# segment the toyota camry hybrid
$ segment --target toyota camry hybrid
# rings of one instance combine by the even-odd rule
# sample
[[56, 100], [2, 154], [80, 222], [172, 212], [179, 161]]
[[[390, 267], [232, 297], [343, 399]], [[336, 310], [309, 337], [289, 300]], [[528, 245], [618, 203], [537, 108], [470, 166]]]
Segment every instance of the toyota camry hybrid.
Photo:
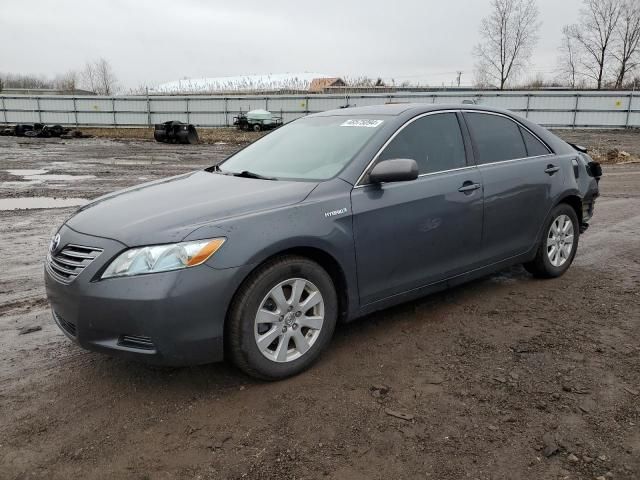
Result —
[[66, 335], [84, 348], [167, 365], [198, 364], [228, 359], [248, 374], [264, 379], [277, 379], [298, 373], [312, 364], [330, 341], [336, 324], [521, 263], [537, 278], [561, 276], [573, 262], [580, 236], [592, 217], [601, 169], [580, 147], [568, 145], [552, 133], [511, 112], [472, 105], [434, 105], [396, 104], [335, 110], [311, 115], [287, 124], [212, 167], [112, 193], [81, 208], [61, 226], [51, 242], [45, 264], [46, 289], [55, 322]]

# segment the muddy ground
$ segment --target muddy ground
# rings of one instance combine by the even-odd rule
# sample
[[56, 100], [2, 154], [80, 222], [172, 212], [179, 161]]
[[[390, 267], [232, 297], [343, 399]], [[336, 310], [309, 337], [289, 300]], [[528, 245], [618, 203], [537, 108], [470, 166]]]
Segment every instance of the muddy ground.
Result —
[[[640, 479], [640, 164], [607, 166], [592, 228], [582, 237], [574, 265], [562, 279], [537, 281], [518, 266], [455, 289], [378, 313], [338, 329], [331, 347], [309, 372], [279, 383], [257, 383], [224, 364], [178, 369], [156, 368], [86, 352], [71, 344], [51, 321], [43, 291], [42, 262], [50, 236], [74, 208], [0, 211], [0, 479], [129, 479], [315, 478], [552, 479]], [[18, 139], [2, 137], [0, 141], [0, 201], [27, 196], [93, 198], [114, 189], [210, 165], [238, 147], [227, 144], [176, 146], [143, 141]], [[607, 141], [639, 156], [640, 134], [605, 133]], [[574, 141], [589, 144], [594, 132], [570, 132]], [[23, 327], [42, 327], [33, 333], [19, 334]], [[46, 173], [6, 172], [21, 169]]]
[[[234, 128], [197, 128], [200, 143], [209, 144], [223, 142], [229, 144], [245, 144], [256, 140], [268, 132], [240, 131]], [[83, 134], [98, 138], [119, 139], [154, 140], [154, 130], [150, 128], [83, 128], [82, 130]]]

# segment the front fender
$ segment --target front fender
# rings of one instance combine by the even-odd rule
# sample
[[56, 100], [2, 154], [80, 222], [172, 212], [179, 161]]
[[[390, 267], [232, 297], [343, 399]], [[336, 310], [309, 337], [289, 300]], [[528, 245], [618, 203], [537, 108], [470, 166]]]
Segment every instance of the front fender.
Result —
[[349, 191], [346, 190], [337, 195], [327, 195], [298, 204], [273, 210], [228, 219], [209, 225], [202, 226], [190, 234], [186, 240], [224, 236], [227, 240], [220, 250], [207, 263], [211, 268], [222, 269], [250, 266], [256, 267], [277, 254], [294, 249], [302, 249], [306, 248], [318, 250], [333, 258], [343, 272], [345, 278], [350, 309], [356, 308], [359, 304]]

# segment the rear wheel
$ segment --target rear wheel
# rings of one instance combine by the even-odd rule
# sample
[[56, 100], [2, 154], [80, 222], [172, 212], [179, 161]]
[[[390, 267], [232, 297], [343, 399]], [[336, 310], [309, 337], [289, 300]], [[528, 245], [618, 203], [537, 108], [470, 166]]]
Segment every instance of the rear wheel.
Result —
[[227, 323], [226, 339], [228, 352], [233, 362], [247, 374], [265, 380], [275, 380], [294, 375], [308, 368], [318, 357], [332, 337], [338, 314], [337, 296], [330, 276], [320, 265], [306, 258], [297, 256], [284, 256], [269, 262], [260, 268], [247, 279], [234, 298]]
[[535, 276], [543, 278], [551, 278], [560, 276], [568, 270], [574, 258], [578, 246], [579, 234], [578, 218], [574, 209], [569, 205], [562, 203], [553, 209], [545, 224], [543, 237], [539, 246], [534, 260], [523, 265], [527, 270]]

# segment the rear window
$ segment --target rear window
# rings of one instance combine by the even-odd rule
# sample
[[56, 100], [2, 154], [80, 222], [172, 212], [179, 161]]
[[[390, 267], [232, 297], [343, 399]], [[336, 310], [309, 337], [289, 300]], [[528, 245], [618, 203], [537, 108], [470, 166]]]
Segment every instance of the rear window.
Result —
[[550, 153], [546, 146], [543, 144], [533, 135], [527, 130], [521, 127], [522, 135], [524, 139], [528, 155], [529, 156], [536, 156], [545, 155]]
[[466, 112], [465, 116], [475, 144], [478, 164], [483, 164], [527, 157], [527, 153], [523, 139], [518, 125], [508, 118], [497, 115], [481, 113], [472, 113]]

